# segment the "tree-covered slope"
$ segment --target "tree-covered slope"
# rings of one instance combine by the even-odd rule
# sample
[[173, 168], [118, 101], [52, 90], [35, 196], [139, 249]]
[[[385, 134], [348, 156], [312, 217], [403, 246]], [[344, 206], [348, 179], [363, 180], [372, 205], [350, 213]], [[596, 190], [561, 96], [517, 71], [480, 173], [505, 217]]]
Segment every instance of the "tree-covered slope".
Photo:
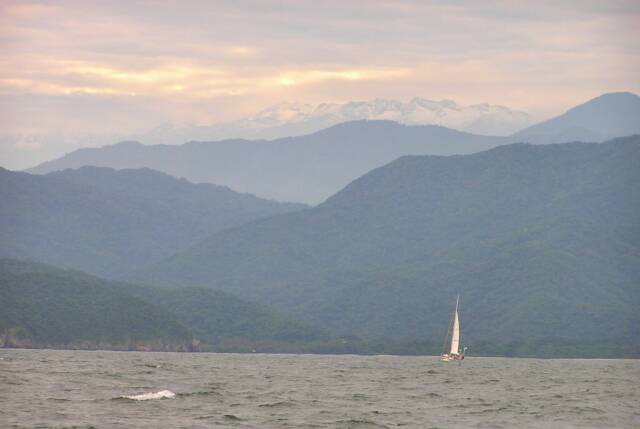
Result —
[[640, 302], [640, 219], [637, 214], [640, 203], [640, 137], [628, 137], [601, 144], [576, 143], [542, 146], [511, 144], [473, 155], [444, 157], [430, 156], [403, 157], [360, 178], [318, 207], [258, 221], [219, 233], [135, 276], [146, 281], [220, 288], [266, 302], [305, 320], [315, 322], [335, 332], [353, 332], [370, 337], [435, 338], [445, 334], [455, 293], [462, 293], [464, 333], [469, 340], [502, 343], [556, 338], [586, 341], [640, 342], [638, 313], [634, 311]]
[[36, 263], [2, 259], [0, 265], [0, 346], [106, 349], [141, 350], [188, 350], [191, 346], [192, 336], [188, 329], [180, 323], [168, 312], [119, 290], [106, 281], [74, 271], [67, 271]]
[[84, 167], [77, 170], [66, 170], [42, 176], [0, 169], [0, 257], [28, 258], [104, 276], [121, 275], [130, 270], [156, 261], [184, 249], [211, 234], [259, 218], [302, 208], [302, 205], [277, 203], [209, 184], [195, 184], [147, 169], [118, 171], [106, 168]]
[[308, 325], [296, 321], [261, 305], [237, 298], [230, 294], [215, 290], [199, 288], [187, 288], [175, 289], [144, 287], [127, 285], [122, 287], [126, 292], [167, 311], [185, 326], [188, 326], [198, 340], [202, 341], [204, 349], [225, 350], [230, 347], [242, 350], [258, 348], [262, 349], [266, 348], [282, 351], [289, 349], [288, 344], [299, 344], [319, 342], [329, 339], [327, 335]]
[[330, 346], [334, 340], [319, 330], [265, 307], [216, 290], [193, 288], [171, 289], [155, 288], [101, 279], [78, 271], [64, 270], [45, 264], [11, 259], [0, 259], [0, 347], [37, 347], [139, 350], [169, 350], [266, 351], [312, 351]]

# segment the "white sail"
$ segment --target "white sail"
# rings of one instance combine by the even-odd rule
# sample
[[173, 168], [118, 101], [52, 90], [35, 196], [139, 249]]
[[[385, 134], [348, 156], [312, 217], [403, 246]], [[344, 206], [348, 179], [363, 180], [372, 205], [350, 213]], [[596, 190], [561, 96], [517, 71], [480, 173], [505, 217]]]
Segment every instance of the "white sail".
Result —
[[456, 354], [456, 356], [459, 352], [459, 340], [460, 334], [458, 314], [457, 309], [454, 316], [453, 328], [452, 333], [451, 346], [450, 353], [452, 354]]
[[459, 354], [459, 344], [460, 332], [458, 312], [459, 297], [458, 295], [456, 302], [456, 306], [454, 314], [454, 319], [452, 329], [451, 346], [450, 350], [450, 354], [455, 355]]

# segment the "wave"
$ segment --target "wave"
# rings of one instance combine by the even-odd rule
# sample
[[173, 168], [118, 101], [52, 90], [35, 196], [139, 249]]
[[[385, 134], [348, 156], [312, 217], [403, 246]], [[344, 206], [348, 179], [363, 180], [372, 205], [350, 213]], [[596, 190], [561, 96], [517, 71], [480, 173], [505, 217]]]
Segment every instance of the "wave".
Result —
[[276, 407], [289, 407], [297, 405], [293, 402], [287, 401], [278, 401], [280, 402], [266, 403], [258, 405], [258, 407], [269, 407], [267, 408]]
[[221, 396], [222, 394], [214, 390], [210, 390], [206, 391], [198, 391], [182, 393], [178, 393], [177, 396], [180, 397], [201, 396], [211, 396], [209, 395]]
[[381, 424], [376, 423], [372, 421], [360, 419], [352, 419], [348, 420], [341, 420], [337, 421], [338, 427], [348, 429], [383, 428], [388, 428], [388, 426]]
[[225, 414], [223, 417], [226, 419], [236, 421], [241, 421], [242, 419], [232, 414]]
[[128, 396], [121, 396], [121, 398], [126, 399], [141, 401], [157, 399], [168, 399], [173, 398], [177, 395], [175, 393], [169, 390], [163, 390], [161, 391], [141, 394]]

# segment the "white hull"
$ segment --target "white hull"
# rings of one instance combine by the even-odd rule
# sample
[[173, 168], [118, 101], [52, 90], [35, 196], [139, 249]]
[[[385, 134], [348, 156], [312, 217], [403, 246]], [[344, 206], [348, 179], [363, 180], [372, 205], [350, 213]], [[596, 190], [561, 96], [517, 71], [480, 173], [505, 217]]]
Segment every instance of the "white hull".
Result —
[[464, 359], [464, 357], [463, 355], [455, 354], [442, 354], [440, 360], [444, 362], [456, 361], [460, 361]]

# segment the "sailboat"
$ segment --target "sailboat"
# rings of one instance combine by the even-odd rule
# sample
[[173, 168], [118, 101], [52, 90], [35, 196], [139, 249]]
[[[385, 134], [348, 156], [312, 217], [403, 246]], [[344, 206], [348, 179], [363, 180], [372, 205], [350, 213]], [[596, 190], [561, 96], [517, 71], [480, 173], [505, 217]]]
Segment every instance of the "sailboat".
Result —
[[459, 304], [459, 294], [456, 299], [456, 304], [451, 324], [444, 341], [443, 350], [441, 357], [441, 361], [462, 361], [464, 358], [464, 354], [466, 347], [460, 352], [460, 326], [458, 310]]

